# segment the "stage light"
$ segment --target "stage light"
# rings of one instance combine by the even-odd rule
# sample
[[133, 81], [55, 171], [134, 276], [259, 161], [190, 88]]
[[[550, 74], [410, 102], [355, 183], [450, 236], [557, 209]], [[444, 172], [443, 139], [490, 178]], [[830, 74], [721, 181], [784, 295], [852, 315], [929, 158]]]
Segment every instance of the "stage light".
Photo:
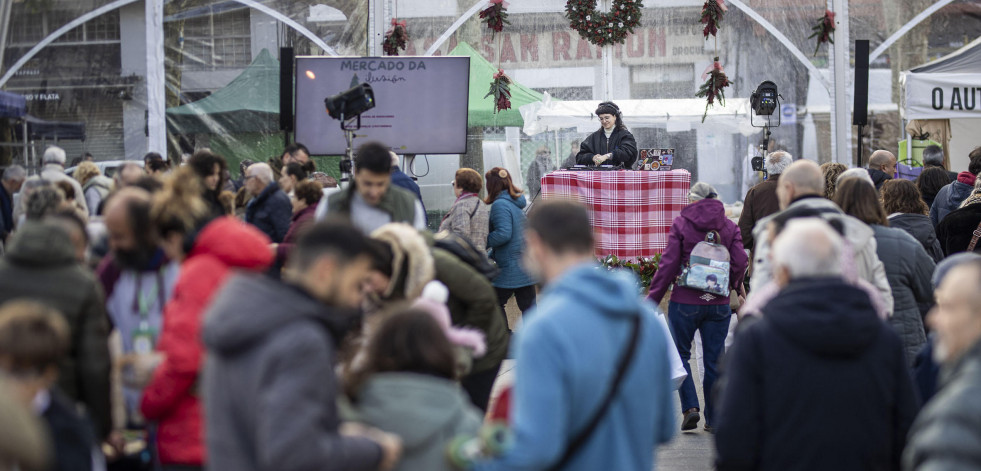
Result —
[[343, 92], [333, 96], [328, 97], [324, 99], [325, 105], [328, 113], [332, 118], [344, 121], [360, 116], [360, 114], [370, 109], [375, 107], [375, 102], [372, 89], [370, 85], [366, 83], [362, 83]]

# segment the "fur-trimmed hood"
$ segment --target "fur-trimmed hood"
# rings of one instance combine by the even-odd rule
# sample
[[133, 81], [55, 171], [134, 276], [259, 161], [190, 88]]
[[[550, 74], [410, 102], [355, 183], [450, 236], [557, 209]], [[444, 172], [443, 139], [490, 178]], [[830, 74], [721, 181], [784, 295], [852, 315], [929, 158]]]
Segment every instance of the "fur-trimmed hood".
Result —
[[424, 237], [411, 225], [403, 223], [389, 223], [377, 229], [371, 234], [372, 238], [387, 243], [393, 252], [392, 270], [393, 276], [384, 294], [385, 299], [391, 298], [398, 287], [403, 286], [403, 292], [399, 293], [406, 299], [413, 300], [419, 297], [427, 283], [433, 280], [435, 276], [435, 263], [429, 247]]

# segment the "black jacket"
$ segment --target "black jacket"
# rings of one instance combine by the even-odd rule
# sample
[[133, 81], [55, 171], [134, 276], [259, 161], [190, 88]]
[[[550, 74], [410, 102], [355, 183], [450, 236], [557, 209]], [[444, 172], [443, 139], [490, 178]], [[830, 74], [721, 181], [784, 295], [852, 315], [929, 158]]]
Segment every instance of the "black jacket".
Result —
[[[949, 256], [955, 253], [966, 251], [974, 232], [981, 222], [981, 204], [973, 204], [949, 213], [940, 223], [937, 228], [937, 237], [940, 241], [941, 247], [945, 255]], [[981, 240], [975, 247], [975, 252], [981, 252]]]
[[290, 226], [292, 214], [292, 205], [289, 198], [279, 187], [278, 183], [272, 182], [256, 197], [247, 205], [245, 221], [263, 231], [274, 243], [281, 243]]
[[16, 299], [27, 299], [43, 303], [57, 310], [68, 324], [70, 331], [70, 349], [59, 363], [58, 388], [71, 399], [83, 404], [95, 427], [97, 438], [105, 437], [110, 432], [110, 360], [108, 347], [109, 325], [102, 290], [96, 277], [75, 259], [74, 249], [67, 233], [53, 228], [49, 223], [26, 221], [14, 234], [8, 246], [7, 254], [0, 263], [0, 304]]
[[74, 404], [56, 390], [50, 390], [50, 402], [47, 408], [41, 415], [48, 427], [53, 447], [54, 457], [52, 471], [88, 471], [92, 469], [92, 455], [96, 447], [96, 441], [89, 421], [77, 413]]
[[944, 367], [941, 388], [918, 417], [910, 433], [910, 441], [903, 457], [903, 470], [961, 470], [981, 468], [981, 403], [977, 399], [981, 393], [981, 342], [978, 342], [953, 364]]
[[884, 182], [892, 179], [892, 176], [885, 173], [880, 170], [876, 169], [867, 169], [877, 191], [880, 190]]
[[838, 279], [796, 280], [782, 290], [763, 310], [763, 319], [745, 328], [738, 336], [726, 359], [725, 385], [719, 396], [716, 430], [717, 470], [874, 470], [897, 469], [908, 431], [917, 413], [918, 405], [899, 339], [886, 324], [878, 318], [866, 293]]
[[934, 228], [928, 216], [924, 214], [901, 213], [888, 217], [890, 226], [904, 230], [915, 238], [922, 246], [929, 256], [933, 259], [935, 263], [939, 263], [944, 257], [942, 249]]
[[874, 230], [877, 247], [877, 254], [885, 269], [893, 297], [893, 313], [888, 320], [903, 343], [908, 365], [913, 366], [916, 355], [926, 341], [925, 331], [920, 309], [921, 304], [927, 305], [933, 303], [933, 288], [931, 284], [931, 278], [935, 268], [935, 263], [915, 239], [903, 230], [874, 224], [869, 226]]
[[615, 128], [608, 141], [602, 128], [592, 134], [580, 144], [580, 150], [576, 158], [577, 164], [590, 166], [594, 165], [593, 160], [594, 155], [612, 153], [612, 158], [604, 163], [604, 165], [617, 165], [622, 164], [624, 168], [631, 169], [637, 159], [638, 151], [635, 137], [625, 128]]

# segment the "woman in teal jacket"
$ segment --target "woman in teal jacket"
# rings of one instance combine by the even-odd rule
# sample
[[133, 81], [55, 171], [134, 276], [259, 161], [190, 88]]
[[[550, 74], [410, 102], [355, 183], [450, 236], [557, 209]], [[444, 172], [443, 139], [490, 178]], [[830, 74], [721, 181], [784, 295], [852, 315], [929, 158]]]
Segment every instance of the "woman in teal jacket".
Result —
[[490, 250], [490, 256], [498, 265], [500, 272], [493, 282], [501, 308], [501, 313], [505, 312], [505, 306], [511, 297], [515, 296], [519, 308], [523, 314], [535, 305], [536, 297], [535, 280], [522, 268], [522, 258], [525, 248], [524, 234], [525, 218], [523, 210], [527, 204], [526, 199], [521, 190], [515, 186], [508, 171], [499, 167], [495, 167], [485, 174], [487, 194], [486, 204], [491, 205], [487, 246]]

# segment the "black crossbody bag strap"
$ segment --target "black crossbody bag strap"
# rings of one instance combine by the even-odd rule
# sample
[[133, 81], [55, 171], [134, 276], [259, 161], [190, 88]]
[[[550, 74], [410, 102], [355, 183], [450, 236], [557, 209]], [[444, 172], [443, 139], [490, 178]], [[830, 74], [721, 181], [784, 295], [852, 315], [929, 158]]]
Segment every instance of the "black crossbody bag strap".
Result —
[[632, 317], [632, 326], [631, 337], [623, 355], [618, 364], [618, 368], [610, 388], [601, 404], [587, 424], [568, 444], [560, 460], [547, 470], [552, 471], [560, 470], [570, 462], [588, 441], [606, 414], [616, 395], [628, 369], [632, 362], [639, 338], [641, 315]]

